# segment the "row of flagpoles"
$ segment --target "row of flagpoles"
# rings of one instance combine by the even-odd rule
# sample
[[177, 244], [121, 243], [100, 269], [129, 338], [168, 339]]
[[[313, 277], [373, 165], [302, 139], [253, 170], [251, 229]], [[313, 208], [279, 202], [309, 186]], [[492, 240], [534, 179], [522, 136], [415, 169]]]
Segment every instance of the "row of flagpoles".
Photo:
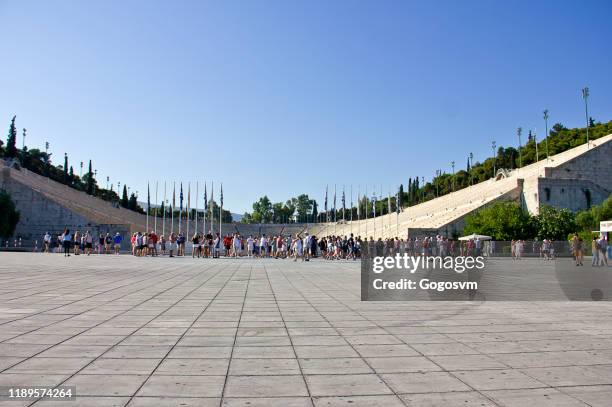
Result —
[[[366, 222], [366, 236], [368, 225], [367, 221], [370, 213], [374, 219], [377, 215], [376, 208], [378, 200], [383, 200], [382, 191], [378, 198], [375, 193], [369, 199], [367, 185], [363, 197], [359, 189], [357, 195], [357, 220], [360, 221], [363, 215]], [[173, 182], [171, 206], [167, 198], [167, 184], [164, 180], [164, 194], [163, 198], [164, 208], [162, 215], [162, 235], [165, 235], [166, 217], [168, 204], [171, 216], [171, 232], [174, 233], [174, 212], [176, 208], [176, 182]], [[202, 233], [206, 232], [207, 216], [210, 212], [210, 232], [214, 231], [213, 221], [214, 183], [211, 183], [211, 196], [209, 202], [207, 194], [207, 184], [204, 182], [204, 192], [203, 197], [204, 203], [202, 223]], [[324, 206], [325, 212], [325, 223], [332, 221], [337, 225], [337, 188], [334, 184], [333, 205], [332, 212], [333, 220], [329, 217], [330, 213], [328, 206], [328, 195], [329, 185], [326, 185]], [[351, 200], [350, 205], [350, 219], [346, 219], [346, 200], [345, 189], [343, 185], [341, 200], [342, 206], [342, 221], [350, 220], [352, 228], [353, 216], [353, 189], [351, 184], [350, 189]], [[189, 236], [190, 218], [192, 210], [191, 205], [191, 183], [189, 182], [187, 188], [187, 203], [185, 207], [186, 217], [186, 236]], [[180, 181], [178, 233], [182, 234], [182, 225], [184, 204], [183, 183]], [[146, 230], [149, 231], [151, 207], [150, 182], [147, 182]], [[219, 235], [222, 236], [223, 203], [223, 186], [221, 182], [220, 191], [219, 222]], [[198, 202], [199, 198], [199, 182], [196, 182], [196, 205], [195, 209], [196, 217], [194, 225], [195, 229], [194, 233], [198, 234], [199, 214]], [[155, 185], [154, 228], [157, 234], [158, 204], [158, 181]], [[396, 202], [396, 229], [398, 229], [399, 215], [401, 211], [401, 196], [399, 188], [395, 196]], [[393, 213], [390, 190], [387, 198], [388, 214]], [[365, 211], [362, 215], [360, 202], [363, 198], [365, 205]], [[376, 233], [376, 225], [374, 221], [374, 233]]]
[[[372, 201], [372, 216], [376, 218], [376, 204], [379, 200], [383, 201], [382, 192], [382, 185], [381, 188], [381, 193], [380, 198], [373, 194], [370, 200], [368, 198], [367, 185], [366, 188], [365, 193], [362, 197], [359, 190], [357, 196], [358, 200], [356, 210], [359, 221], [361, 216], [360, 202], [362, 198], [365, 200], [366, 210], [365, 216], [367, 220], [369, 210], [368, 206], [368, 202]], [[346, 219], [344, 218], [346, 211], [346, 201], [345, 190], [343, 186], [341, 199], [342, 205], [343, 220], [353, 220], [353, 213], [352, 209], [354, 206], [353, 201], [352, 184], [350, 187], [351, 201], [350, 205], [351, 209], [351, 219]], [[398, 192], [395, 194], [396, 204], [396, 213], [399, 214], [401, 210], [401, 196], [398, 188]], [[334, 185], [333, 205], [332, 212], [334, 216], [333, 222], [337, 221], [336, 215], [337, 211], [336, 206], [336, 185]], [[328, 186], [326, 186], [324, 207], [326, 216], [326, 222], [330, 222], [327, 218], [329, 214], [328, 207]], [[391, 195], [389, 191], [387, 200], [388, 204], [388, 213], [392, 213]], [[382, 216], [382, 213], [378, 214]]]
[[[163, 193], [163, 205], [164, 209], [162, 215], [162, 235], [165, 235], [166, 219], [166, 214], [169, 206], [171, 221], [170, 233], [174, 233], [174, 212], [176, 208], [176, 182], [173, 181], [172, 190], [172, 202], [170, 203], [167, 198], [167, 184], [164, 180]], [[206, 233], [207, 220], [207, 216], [210, 212], [210, 228], [211, 234], [214, 229], [213, 223], [214, 219], [214, 208], [212, 204], [214, 201], [214, 181], [211, 184], [211, 196], [209, 202], [207, 194], [207, 184], [204, 182], [204, 190], [203, 197], [204, 203], [202, 223], [202, 233]], [[187, 200], [185, 208], [186, 216], [186, 231], [185, 236], [189, 237], [190, 218], [192, 210], [191, 205], [191, 183], [189, 182], [187, 186]], [[178, 234], [182, 234], [183, 213], [184, 205], [183, 183], [180, 181], [179, 200]], [[148, 233], [150, 224], [149, 219], [151, 211], [151, 202], [150, 183], [147, 182], [146, 230]], [[199, 182], [196, 182], [195, 201], [196, 202], [195, 209], [196, 217], [194, 226], [195, 230], [194, 233], [198, 234], [199, 214], [199, 209], [198, 205], [199, 197]], [[154, 215], [154, 230], [157, 234], [157, 221], [159, 216], [157, 212], [159, 208], [158, 201], [158, 188], [159, 184], [156, 180], [155, 185], [155, 205], [153, 209]], [[223, 202], [223, 185], [221, 182], [220, 191], [219, 220], [219, 235], [222, 236]]]
[[[360, 192], [360, 185], [357, 195], [357, 220], [360, 221], [362, 216], [360, 201], [363, 199], [365, 203], [365, 209], [364, 214], [366, 222], [366, 234], [367, 236], [368, 218], [368, 214], [370, 213], [369, 202], [371, 202], [371, 214], [373, 219], [377, 216], [376, 207], [378, 200], [383, 200], [382, 189], [379, 197], [374, 193], [369, 200], [368, 197], [367, 184], [363, 197]], [[342, 205], [342, 221], [350, 220], [351, 224], [351, 234], [352, 232], [353, 212], [353, 193], [351, 184], [350, 189], [351, 202], [350, 203], [350, 219], [346, 219], [346, 202], [345, 187], [343, 186], [341, 199]], [[398, 187], [395, 197], [396, 203], [395, 214], [396, 212], [396, 229], [398, 235], [399, 233], [399, 215], [401, 211], [401, 195]], [[333, 206], [332, 211], [334, 218], [334, 234], [336, 234], [337, 219], [336, 200], [336, 185], [334, 184]], [[328, 193], [329, 185], [326, 185], [324, 206], [326, 223], [330, 223], [328, 205]], [[390, 214], [392, 213], [391, 195], [389, 190], [387, 199], [388, 209], [387, 213]], [[374, 222], [374, 235], [376, 232], [376, 222]], [[381, 206], [381, 211], [380, 215], [383, 215]]]

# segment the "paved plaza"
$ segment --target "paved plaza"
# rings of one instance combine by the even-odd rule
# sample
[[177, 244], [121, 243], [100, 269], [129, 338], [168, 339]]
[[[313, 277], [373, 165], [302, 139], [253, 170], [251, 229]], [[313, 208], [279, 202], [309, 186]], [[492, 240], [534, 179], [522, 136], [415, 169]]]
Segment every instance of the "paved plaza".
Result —
[[[161, 258], [135, 258], [131, 256], [63, 256], [55, 254], [0, 253], [0, 386], [75, 386], [77, 398], [71, 401], [0, 401], [0, 406], [233, 406], [387, 406], [610, 406], [612, 398], [612, 305], [607, 302], [361, 302], [359, 263], [317, 260], [306, 263], [280, 260]], [[526, 260], [526, 265], [536, 265], [538, 260]]]

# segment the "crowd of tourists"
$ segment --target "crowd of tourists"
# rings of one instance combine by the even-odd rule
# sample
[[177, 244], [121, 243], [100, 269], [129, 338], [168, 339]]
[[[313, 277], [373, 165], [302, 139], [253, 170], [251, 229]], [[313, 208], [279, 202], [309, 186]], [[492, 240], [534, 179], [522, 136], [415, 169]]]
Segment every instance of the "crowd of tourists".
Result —
[[[320, 237], [307, 233], [267, 235], [242, 235], [238, 232], [221, 236], [219, 232], [196, 233], [189, 239], [182, 233], [171, 232], [167, 237], [152, 231], [148, 233], [137, 232], [129, 236], [129, 245], [131, 254], [138, 257], [155, 256], [173, 257], [191, 255], [192, 258], [218, 258], [222, 257], [237, 258], [270, 258], [308, 261], [312, 258], [321, 258], [327, 260], [356, 260], [362, 258], [362, 253], [365, 249], [373, 256], [391, 256], [407, 254], [411, 256], [489, 256], [497, 254], [495, 241], [481, 241], [478, 237], [463, 241], [446, 238], [440, 235], [428, 237], [375, 239], [363, 239], [359, 236], [337, 236], [333, 235]], [[120, 254], [124, 245], [124, 237], [119, 233], [102, 233], [96, 236], [88, 230], [84, 232], [66, 229], [63, 233], [54, 237], [47, 232], [43, 238], [44, 252], [57, 251], [65, 255]], [[533, 241], [528, 249], [528, 242], [521, 240], [511, 240], [510, 245], [510, 253], [513, 260], [521, 260], [530, 249], [530, 256], [550, 260], [555, 259], [556, 254], [555, 243], [547, 238], [541, 241]], [[602, 237], [594, 237], [591, 244], [592, 266], [608, 266], [608, 241]], [[577, 266], [582, 266], [586, 247], [581, 237], [575, 234], [569, 243], [571, 252]]]
[[112, 236], [108, 233], [95, 236], [88, 230], [83, 233], [79, 231], [71, 232], [70, 229], [65, 229], [63, 233], [55, 237], [55, 242], [53, 237], [48, 231], [43, 238], [43, 252], [51, 252], [55, 246], [56, 251], [61, 251], [66, 256], [70, 256], [71, 252], [75, 255], [85, 254], [90, 256], [92, 253], [105, 254], [111, 254], [109, 253], [120, 254], [123, 238], [119, 232]]
[[[406, 253], [410, 255], [481, 255], [484, 246], [478, 239], [461, 242], [440, 236], [408, 239], [397, 238], [363, 240], [359, 235], [318, 237], [309, 233], [247, 236], [237, 233], [221, 235], [217, 232], [210, 231], [205, 234], [195, 234], [188, 240], [184, 234], [171, 232], [167, 237], [152, 231], [148, 233], [137, 232], [130, 235], [129, 240], [132, 256], [165, 256], [172, 257], [190, 255], [194, 258], [244, 257], [257, 258], [288, 258], [307, 261], [311, 258], [322, 258], [328, 260], [339, 260], [343, 259], [356, 260], [361, 257], [363, 245], [367, 244], [371, 251], [377, 255], [384, 256]], [[54, 239], [48, 232], [43, 239], [45, 253], [52, 251], [54, 246], [66, 256], [85, 254], [121, 254], [124, 237], [119, 233], [103, 233], [96, 236], [88, 230], [84, 232], [66, 230]]]

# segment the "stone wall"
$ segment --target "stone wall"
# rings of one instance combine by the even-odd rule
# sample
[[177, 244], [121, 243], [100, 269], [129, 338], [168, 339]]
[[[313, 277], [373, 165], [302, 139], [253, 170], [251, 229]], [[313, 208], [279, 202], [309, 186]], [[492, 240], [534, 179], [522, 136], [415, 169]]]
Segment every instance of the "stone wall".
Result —
[[[53, 236], [61, 234], [64, 229], [68, 228], [73, 231], [78, 230], [83, 231], [90, 230], [96, 237], [101, 233], [120, 233], [125, 237], [129, 236], [128, 228], [123, 225], [106, 225], [93, 223], [84, 217], [48, 199], [41, 194], [11, 178], [7, 168], [3, 168], [0, 172], [0, 187], [8, 192], [20, 213], [20, 219], [13, 236], [9, 241], [9, 245], [13, 246], [15, 241], [21, 239], [21, 246], [28, 247], [41, 246], [43, 236], [48, 232]], [[0, 245], [5, 248], [7, 244], [4, 240]]]
[[545, 169], [545, 178], [586, 180], [591, 181], [608, 191], [612, 191], [612, 142], [607, 142], [563, 164], [558, 167]]
[[567, 208], [574, 212], [587, 209], [591, 206], [600, 204], [610, 195], [610, 191], [605, 189], [591, 181], [583, 179], [557, 179], [539, 178], [537, 192], [539, 199], [539, 206], [548, 205], [559, 208]]

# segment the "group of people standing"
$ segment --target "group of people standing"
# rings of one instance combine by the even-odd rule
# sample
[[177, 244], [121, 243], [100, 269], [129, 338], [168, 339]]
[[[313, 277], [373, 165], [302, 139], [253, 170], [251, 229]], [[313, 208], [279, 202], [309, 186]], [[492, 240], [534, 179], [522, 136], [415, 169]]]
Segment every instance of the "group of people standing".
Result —
[[203, 236], [196, 234], [192, 237], [192, 257], [220, 257], [222, 253], [226, 257], [279, 258], [292, 258], [296, 261], [300, 259], [307, 262], [311, 257], [317, 257], [316, 248], [317, 237], [305, 233], [304, 237], [300, 234], [289, 235], [285, 236], [281, 234], [270, 236], [263, 234], [259, 236], [250, 235], [246, 237], [237, 232], [233, 234], [227, 234], [222, 237], [217, 232], [213, 238], [211, 232]]
[[[190, 240], [192, 258], [246, 257], [251, 258], [287, 258], [305, 261], [318, 257], [328, 260], [356, 260], [360, 258], [366, 245], [370, 255], [383, 256], [393, 256], [406, 253], [411, 256], [479, 256], [487, 253], [491, 256], [495, 251], [495, 242], [490, 241], [485, 244], [477, 238], [464, 241], [453, 240], [439, 235], [427, 237], [408, 238], [366, 239], [351, 234], [347, 236], [331, 236], [318, 237], [307, 232], [287, 235], [252, 235], [244, 236], [237, 232], [222, 236], [217, 232], [210, 231], [204, 234], [194, 234]], [[62, 233], [54, 237], [48, 232], [43, 236], [44, 252], [51, 252], [54, 246], [66, 256], [97, 253], [102, 254], [120, 254], [123, 241], [122, 235], [118, 232], [113, 235], [108, 232], [95, 235], [88, 229], [84, 232], [65, 229]], [[168, 257], [185, 256], [187, 240], [184, 234], [171, 232], [166, 239], [165, 235], [158, 236], [154, 230], [148, 233], [137, 232], [131, 235], [130, 240], [132, 256], [151, 256], [168, 255]], [[603, 237], [594, 237], [591, 243], [592, 266], [608, 266], [608, 241]], [[533, 241], [533, 254], [547, 260], [555, 259], [555, 246], [553, 240]], [[569, 243], [576, 266], [583, 266], [583, 260], [586, 249], [583, 240], [578, 234], [574, 234]], [[514, 260], [522, 259], [528, 243], [522, 240], [511, 240], [510, 245], [511, 255]]]
[[56, 236], [57, 245], [54, 245], [54, 237], [47, 231], [43, 238], [43, 252], [50, 253], [54, 246], [63, 252], [64, 256], [68, 257], [72, 253], [75, 255], [85, 254], [90, 256], [94, 251], [100, 254], [110, 254], [112, 253], [119, 254], [121, 249], [121, 244], [124, 238], [118, 232], [113, 236], [108, 233], [102, 233], [95, 237], [89, 229], [83, 233], [78, 230], [73, 233], [67, 227], [61, 234]]
[[[592, 261], [591, 265], [595, 267], [608, 266], [608, 259], [607, 255], [608, 247], [608, 241], [602, 236], [598, 237], [593, 237], [591, 244]], [[571, 240], [571, 247], [576, 266], [583, 266], [585, 247], [582, 237], [575, 233]]]

